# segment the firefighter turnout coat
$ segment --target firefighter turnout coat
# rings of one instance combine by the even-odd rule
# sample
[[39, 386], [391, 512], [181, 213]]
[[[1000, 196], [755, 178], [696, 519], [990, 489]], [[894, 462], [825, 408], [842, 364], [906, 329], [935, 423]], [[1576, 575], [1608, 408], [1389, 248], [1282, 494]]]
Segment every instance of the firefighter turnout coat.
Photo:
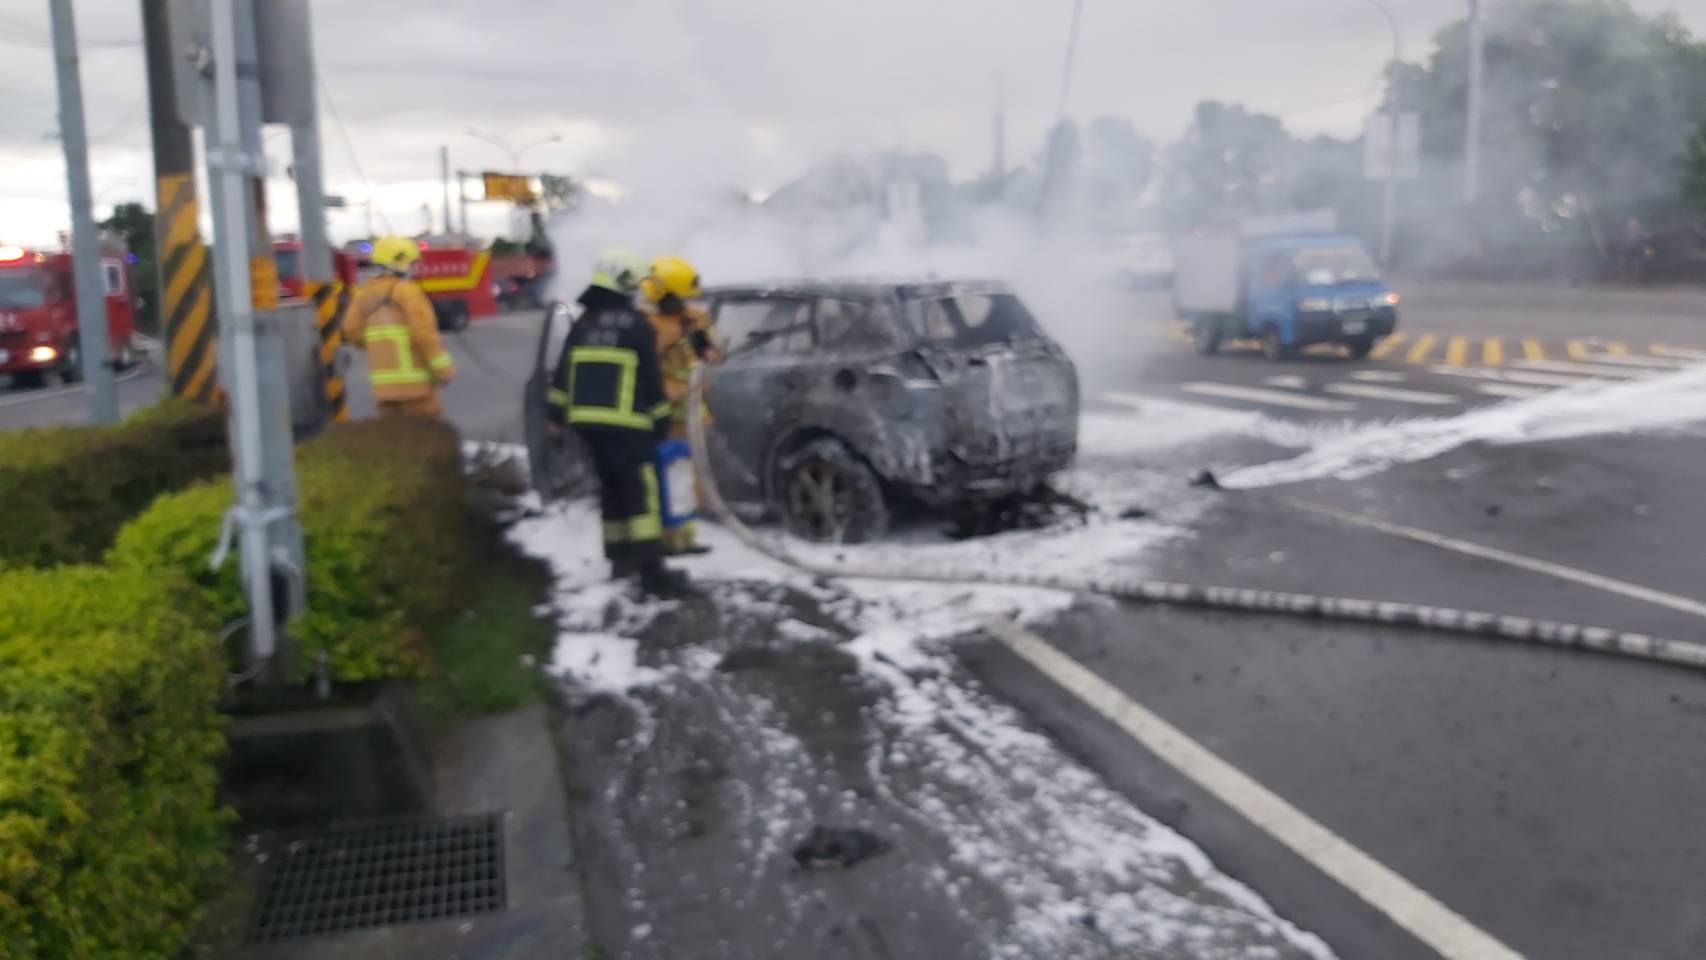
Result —
[[585, 312], [576, 320], [565, 343], [549, 397], [555, 420], [583, 430], [623, 430], [654, 437], [668, 420], [672, 408], [663, 390], [654, 330], [643, 314], [634, 309], [627, 296], [591, 287], [580, 297]]
[[344, 340], [363, 349], [367, 355], [374, 398], [380, 404], [402, 404], [436, 399], [437, 385], [449, 382], [454, 373], [453, 359], [439, 337], [437, 322], [430, 300], [417, 284], [401, 276], [382, 276], [360, 286], [342, 320]]

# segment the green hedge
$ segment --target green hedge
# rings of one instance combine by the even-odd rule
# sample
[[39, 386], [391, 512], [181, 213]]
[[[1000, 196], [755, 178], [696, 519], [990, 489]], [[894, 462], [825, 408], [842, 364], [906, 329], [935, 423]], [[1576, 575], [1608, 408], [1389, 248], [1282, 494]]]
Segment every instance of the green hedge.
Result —
[[216, 800], [216, 764], [223, 748], [215, 706], [222, 672], [211, 639], [215, 625], [158, 573], [68, 567], [0, 572], [0, 956], [46, 960], [97, 960], [175, 956], [223, 864], [225, 820]]
[[[466, 528], [458, 437], [449, 426], [429, 419], [399, 418], [341, 424], [299, 449], [296, 464], [308, 565], [309, 607], [289, 628], [300, 645], [299, 670], [307, 672], [319, 650], [329, 651], [333, 678], [349, 683], [395, 676], [422, 677], [432, 669], [421, 628], [456, 609], [465, 550]], [[120, 533], [107, 562], [136, 570], [168, 569], [179, 572], [199, 586], [201, 601], [221, 622], [238, 616], [243, 609], [234, 556], [219, 573], [207, 570], [222, 516], [232, 501], [230, 480], [221, 479], [166, 496]]]
[[159, 495], [229, 469], [223, 414], [210, 407], [172, 398], [143, 411], [116, 427], [64, 427], [31, 429], [0, 434], [0, 502], [14, 521], [0, 525], [0, 567], [38, 567], [94, 561], [110, 546], [123, 524], [144, 510]]

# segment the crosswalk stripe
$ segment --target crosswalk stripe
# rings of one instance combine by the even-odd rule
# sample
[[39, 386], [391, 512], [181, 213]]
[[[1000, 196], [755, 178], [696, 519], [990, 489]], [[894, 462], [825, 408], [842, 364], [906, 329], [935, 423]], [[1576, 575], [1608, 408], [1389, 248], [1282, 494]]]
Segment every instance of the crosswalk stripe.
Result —
[[1432, 334], [1425, 334], [1417, 340], [1406, 355], [1406, 362], [1413, 363], [1420, 363], [1424, 361], [1438, 339]]
[[1653, 354], [1657, 355], [1682, 358], [1692, 360], [1706, 360], [1706, 350], [1671, 347], [1661, 343], [1654, 343], [1650, 349]]
[[1587, 361], [1590, 357], [1590, 352], [1585, 341], [1577, 339], [1567, 341], [1566, 348], [1567, 353], [1572, 360], [1579, 361]]
[[1477, 384], [1477, 392], [1484, 395], [1512, 398], [1527, 399], [1546, 394], [1552, 391], [1546, 388], [1506, 383], [1489, 382]]
[[1469, 347], [1469, 338], [1462, 336], [1454, 336], [1449, 339], [1445, 356], [1444, 363], [1451, 366], [1462, 366], [1466, 364]]
[[1407, 340], [1407, 336], [1402, 333], [1395, 333], [1385, 338], [1372, 349], [1369, 355], [1372, 359], [1383, 360], [1395, 352], [1397, 348]]
[[1522, 338], [1522, 344], [1523, 352], [1525, 359], [1534, 360], [1546, 360], [1546, 351], [1540, 341], [1534, 338]]
[[1323, 412], [1344, 412], [1354, 410], [1356, 405], [1350, 402], [1331, 400], [1267, 389], [1210, 382], [1194, 382], [1181, 385], [1180, 389], [1186, 392], [1209, 396]]
[[1614, 341], [1608, 341], [1603, 344], [1605, 353], [1614, 356], [1625, 356], [1629, 354], [1628, 346], [1622, 342]]
[[1459, 397], [1454, 395], [1358, 383], [1333, 383], [1322, 387], [1325, 392], [1368, 399], [1387, 400], [1396, 402], [1427, 405], [1445, 405], [1459, 402]]
[[1502, 339], [1495, 337], [1485, 339], [1483, 344], [1482, 355], [1483, 364], [1489, 366], [1501, 366], [1504, 361], [1504, 352]]
[[1406, 374], [1396, 371], [1374, 370], [1352, 372], [1351, 379], [1360, 381], [1382, 383], [1403, 383], [1407, 378]]
[[1438, 366], [1431, 368], [1434, 373], [1450, 376], [1518, 384], [1555, 387], [1566, 387], [1585, 382], [1581, 377], [1537, 372], [1528, 372], [1508, 368], [1497, 370], [1481, 368], [1454, 368]]
[[1639, 371], [1613, 365], [1582, 362], [1550, 361], [1532, 361], [1524, 360], [1513, 364], [1519, 367], [1547, 372], [1566, 373], [1592, 377], [1629, 378], [1639, 375]]
[[1688, 360], [1680, 358], [1662, 357], [1649, 357], [1629, 355], [1602, 355], [1595, 358], [1594, 363], [1650, 369], [1656, 371], [1671, 371], [1684, 369], [1692, 365]]

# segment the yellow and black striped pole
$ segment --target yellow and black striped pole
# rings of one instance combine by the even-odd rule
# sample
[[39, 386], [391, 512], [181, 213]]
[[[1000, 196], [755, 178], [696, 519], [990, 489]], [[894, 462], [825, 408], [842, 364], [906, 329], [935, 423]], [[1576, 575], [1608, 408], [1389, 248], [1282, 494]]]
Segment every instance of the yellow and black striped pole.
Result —
[[325, 393], [332, 417], [336, 421], [348, 421], [347, 400], [344, 382], [337, 369], [336, 360], [338, 349], [342, 345], [341, 320], [351, 294], [341, 282], [326, 282], [305, 281], [304, 294], [314, 304], [319, 341]]
[[176, 113], [171, 42], [167, 18], [168, 0], [142, 0], [143, 20], [157, 191], [155, 232], [160, 280], [159, 314], [163, 327], [168, 383], [172, 393], [201, 402], [214, 402], [218, 394], [216, 371], [218, 339], [214, 314], [210, 259], [199, 231], [199, 210], [193, 172], [193, 150], [189, 130]]

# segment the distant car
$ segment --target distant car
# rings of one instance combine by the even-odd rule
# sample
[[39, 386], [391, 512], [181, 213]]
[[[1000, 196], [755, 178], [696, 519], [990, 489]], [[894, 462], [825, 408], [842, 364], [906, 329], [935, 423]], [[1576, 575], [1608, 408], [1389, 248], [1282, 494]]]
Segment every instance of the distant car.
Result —
[[[829, 282], [711, 289], [705, 298], [727, 358], [711, 371], [708, 392], [712, 465], [720, 491], [731, 503], [757, 505], [799, 536], [818, 541], [859, 542], [882, 536], [899, 504], [945, 510], [979, 505], [1036, 492], [1073, 461], [1077, 449], [1079, 389], [1075, 366], [1008, 287], [994, 282]], [[551, 441], [544, 427], [544, 389], [571, 315], [566, 307], [549, 309], [526, 406], [535, 485], [546, 496], [573, 495], [588, 482], [572, 442]]]

